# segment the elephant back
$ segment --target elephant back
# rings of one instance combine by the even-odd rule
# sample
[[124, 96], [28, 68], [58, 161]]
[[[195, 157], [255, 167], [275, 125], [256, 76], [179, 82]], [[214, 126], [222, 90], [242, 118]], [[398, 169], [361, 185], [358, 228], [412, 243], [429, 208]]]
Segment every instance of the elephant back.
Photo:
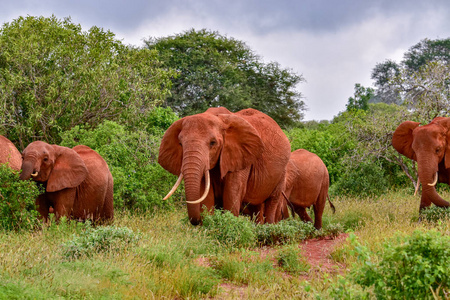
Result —
[[9, 163], [9, 165], [12, 169], [16, 170], [20, 170], [21, 168], [22, 161], [21, 157], [21, 153], [19, 151], [11, 141], [5, 137], [0, 135], [0, 164]]

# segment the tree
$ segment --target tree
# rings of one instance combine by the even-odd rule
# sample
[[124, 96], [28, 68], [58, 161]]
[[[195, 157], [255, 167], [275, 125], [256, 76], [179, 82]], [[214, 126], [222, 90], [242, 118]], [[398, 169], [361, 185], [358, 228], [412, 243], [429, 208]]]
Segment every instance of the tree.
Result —
[[388, 60], [382, 63], [378, 63], [372, 71], [372, 78], [375, 82], [376, 92], [375, 102], [380, 102], [402, 104], [405, 100], [406, 93], [410, 88], [407, 81], [409, 77], [414, 76], [430, 63], [437, 63], [445, 65], [450, 65], [450, 38], [446, 39], [439, 39], [433, 40], [425, 39], [413, 46], [405, 53], [402, 61], [398, 64], [392, 60]]
[[184, 116], [202, 112], [211, 107], [223, 106], [232, 111], [237, 111], [241, 109], [251, 107], [266, 113], [276, 120], [282, 126], [292, 126], [302, 119], [305, 106], [301, 98], [301, 93], [295, 89], [298, 83], [303, 82], [303, 77], [288, 69], [282, 69], [278, 63], [263, 64], [259, 59], [243, 42], [206, 30], [196, 31], [192, 29], [181, 34], [157, 39], [151, 38], [145, 42], [148, 48], [159, 52], [161, 61], [165, 67], [177, 70], [179, 75], [174, 79], [171, 93], [163, 105], [172, 107], [180, 116]]
[[94, 26], [86, 32], [82, 31], [80, 25], [73, 24], [69, 18], [59, 20], [53, 16], [49, 18], [28, 16], [19, 18], [10, 23], [4, 24], [0, 31], [0, 131], [22, 147], [36, 138], [52, 143], [60, 141], [59, 133], [80, 124], [87, 124], [94, 127], [105, 119], [118, 121], [123, 124], [136, 124], [164, 99], [170, 87], [170, 76], [174, 74], [160, 68], [155, 51], [124, 46], [120, 41], [116, 40], [113, 33]]
[[368, 107], [369, 102], [374, 96], [374, 90], [371, 88], [366, 88], [360, 84], [358, 82], [356, 85], [355, 83], [355, 88], [354, 97], [349, 97], [348, 102], [346, 105], [347, 111], [356, 110], [360, 109], [363, 110], [368, 110], [369, 106]]

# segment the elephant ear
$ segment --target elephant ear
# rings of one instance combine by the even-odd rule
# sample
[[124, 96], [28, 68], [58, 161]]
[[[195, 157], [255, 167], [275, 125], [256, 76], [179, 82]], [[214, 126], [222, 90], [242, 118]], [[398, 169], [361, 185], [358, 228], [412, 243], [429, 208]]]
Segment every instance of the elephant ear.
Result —
[[444, 158], [445, 168], [448, 169], [450, 168], [450, 118], [442, 117], [438, 117], [434, 119], [433, 119], [432, 123], [437, 123], [442, 126], [446, 129], [446, 139], [447, 143], [445, 151]]
[[229, 172], [237, 171], [245, 168], [251, 165], [259, 159], [264, 151], [264, 145], [259, 134], [252, 125], [242, 118], [234, 115], [227, 115], [223, 114], [218, 116], [225, 123], [224, 143], [220, 159], [220, 163], [221, 179]]
[[392, 144], [395, 149], [400, 153], [411, 159], [416, 160], [416, 156], [414, 150], [412, 149], [413, 137], [413, 130], [420, 125], [420, 123], [411, 121], [405, 121], [398, 126], [393, 135], [392, 140]]
[[178, 136], [182, 129], [182, 124], [184, 119], [180, 119], [172, 124], [167, 130], [164, 135], [162, 139], [159, 151], [158, 162], [162, 167], [171, 173], [178, 176], [181, 172], [183, 149], [179, 142]]
[[83, 160], [77, 152], [72, 149], [55, 145], [51, 145], [55, 150], [56, 155], [54, 165], [49, 177], [46, 188], [47, 192], [53, 192], [61, 190], [67, 188], [72, 188], [76, 187], [82, 183], [86, 178], [88, 174], [87, 168]]

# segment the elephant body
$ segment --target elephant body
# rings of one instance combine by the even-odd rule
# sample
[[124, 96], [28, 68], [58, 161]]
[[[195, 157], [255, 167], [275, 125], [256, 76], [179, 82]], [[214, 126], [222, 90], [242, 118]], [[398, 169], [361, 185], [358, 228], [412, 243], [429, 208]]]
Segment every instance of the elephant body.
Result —
[[15, 170], [20, 170], [22, 162], [21, 154], [19, 151], [11, 141], [5, 137], [0, 135], [0, 164], [8, 163], [9, 167], [10, 167]]
[[32, 143], [25, 148], [22, 154], [23, 158], [21, 179], [25, 180], [30, 178], [43, 184], [46, 190], [44, 194], [40, 195], [36, 201], [39, 212], [44, 219], [48, 218], [49, 212], [54, 212], [58, 220], [62, 216], [80, 220], [90, 219], [94, 221], [113, 220], [113, 178], [108, 166], [104, 159], [96, 152], [87, 146], [79, 145], [71, 149], [56, 145], [50, 145], [44, 142], [37, 141]]
[[448, 184], [450, 184], [450, 118], [437, 117], [428, 124], [421, 127], [419, 122], [406, 121], [400, 124], [395, 131], [392, 138], [392, 145], [398, 152], [413, 160], [417, 161], [419, 180], [422, 184], [422, 192], [420, 206], [419, 210], [428, 207], [433, 203], [437, 206], [444, 207], [450, 206], [450, 203], [440, 197], [435, 189], [436, 181]]
[[[285, 194], [290, 203], [289, 204], [292, 208], [300, 217], [304, 222], [313, 222], [305, 209], [313, 206], [315, 220], [314, 225], [316, 229], [322, 228], [322, 216], [326, 202], [328, 198], [329, 178], [328, 170], [322, 160], [315, 154], [303, 149], [300, 149], [292, 152], [287, 166]], [[330, 205], [334, 211], [334, 205], [330, 201]]]
[[[171, 125], [164, 135], [161, 143], [158, 161], [164, 168], [173, 174], [182, 175], [184, 179], [189, 219], [195, 225], [201, 222], [201, 213], [203, 204], [209, 210], [218, 207], [231, 211], [234, 215], [238, 215], [242, 204], [246, 203], [264, 208], [265, 222], [274, 223], [278, 205], [284, 189], [284, 179], [286, 166], [290, 155], [290, 144], [286, 136], [276, 122], [265, 114], [253, 109], [246, 109], [233, 114], [225, 108], [212, 108], [203, 113], [182, 118]], [[202, 193], [207, 195], [201, 203], [191, 203], [202, 197]], [[207, 175], [210, 179], [211, 188], [207, 192]]]

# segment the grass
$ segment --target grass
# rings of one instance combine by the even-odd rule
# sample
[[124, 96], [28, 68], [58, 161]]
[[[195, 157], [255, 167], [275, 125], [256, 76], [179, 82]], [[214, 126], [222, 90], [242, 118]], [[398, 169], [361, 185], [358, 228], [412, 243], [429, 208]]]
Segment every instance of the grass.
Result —
[[[417, 230], [422, 231], [436, 230], [448, 235], [450, 224], [448, 216], [438, 220], [429, 217], [419, 220], [418, 208], [420, 199], [400, 190], [378, 197], [361, 199], [345, 197], [337, 197], [332, 200], [337, 209], [334, 215], [327, 206], [324, 215], [324, 232], [312, 232], [314, 236], [335, 235], [343, 231], [351, 232], [350, 238], [332, 253], [332, 259], [347, 266], [341, 273], [320, 273], [310, 267], [298, 247], [300, 240], [312, 237], [308, 226], [298, 225], [296, 220], [274, 227], [261, 228], [241, 218], [230, 226], [226, 224], [192, 227], [187, 220], [185, 208], [145, 215], [117, 212], [114, 224], [106, 229], [93, 228], [90, 224], [63, 221], [60, 225], [53, 224], [32, 232], [14, 232], [0, 231], [0, 299], [195, 299], [214, 298], [225, 299], [244, 298], [259, 299], [284, 298], [311, 299], [356, 298], [364, 293], [371, 293], [370, 289], [365, 291], [351, 280], [351, 272], [363, 264], [362, 256], [382, 250], [385, 242], [399, 234], [410, 235]], [[245, 242], [235, 242], [233, 232], [239, 230], [239, 226], [244, 226], [246, 231]], [[228, 233], [220, 237], [212, 234], [218, 230]], [[221, 221], [234, 222], [232, 218], [225, 216]], [[380, 259], [377, 255], [371, 254], [373, 262]], [[450, 198], [449, 194], [443, 191], [443, 198]], [[302, 230], [295, 231], [296, 226]]]

